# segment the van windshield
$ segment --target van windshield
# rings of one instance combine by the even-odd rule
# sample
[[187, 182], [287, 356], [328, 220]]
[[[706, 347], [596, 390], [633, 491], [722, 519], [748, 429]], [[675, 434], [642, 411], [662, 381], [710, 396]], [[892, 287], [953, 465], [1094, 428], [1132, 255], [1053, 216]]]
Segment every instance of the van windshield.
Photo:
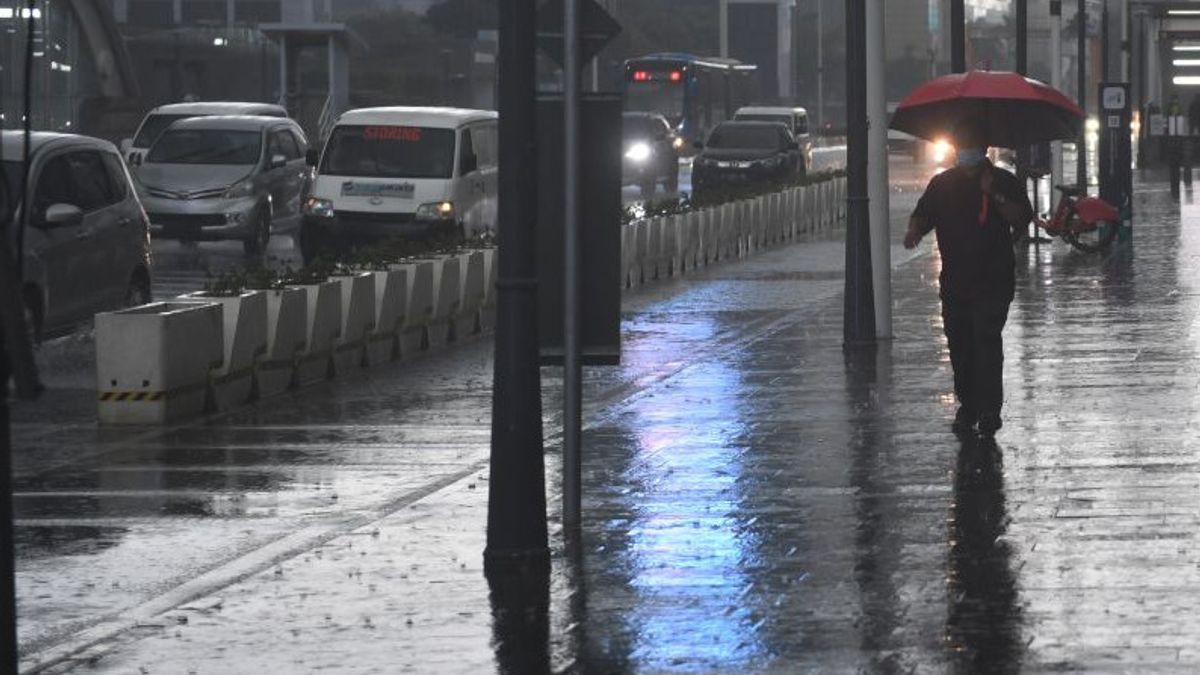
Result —
[[149, 163], [232, 165], [256, 165], [260, 156], [261, 134], [257, 131], [214, 129], [174, 129], [166, 132], [155, 142], [146, 159]]
[[452, 176], [454, 160], [455, 132], [450, 129], [372, 125], [361, 126], [343, 125], [335, 128], [328, 142], [319, 173], [330, 175], [364, 177], [411, 178], [448, 178]]
[[134, 148], [149, 148], [168, 127], [177, 120], [190, 118], [193, 115], [167, 114], [154, 114], [147, 117], [140, 128], [133, 143]]

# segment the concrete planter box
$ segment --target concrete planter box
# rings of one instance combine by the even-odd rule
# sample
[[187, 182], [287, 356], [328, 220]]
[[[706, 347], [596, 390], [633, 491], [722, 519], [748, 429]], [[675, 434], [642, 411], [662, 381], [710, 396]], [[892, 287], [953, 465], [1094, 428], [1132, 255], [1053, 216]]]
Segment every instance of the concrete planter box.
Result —
[[440, 348], [456, 339], [456, 330], [455, 319], [462, 302], [461, 256], [443, 256], [434, 261], [434, 311], [427, 328], [427, 338], [426, 343], [430, 349]]
[[224, 353], [222, 310], [219, 304], [188, 301], [155, 303], [118, 311], [98, 314], [95, 318], [98, 397], [98, 417], [101, 424], [164, 424], [197, 416], [205, 412], [210, 371], [221, 366]]
[[368, 365], [376, 365], [390, 362], [401, 358], [400, 337], [407, 317], [409, 287], [407, 267], [384, 271], [376, 271], [371, 273], [374, 277], [374, 307], [375, 313], [374, 326], [368, 333], [366, 339], [366, 357]]
[[663, 218], [656, 217], [649, 220], [647, 235], [647, 256], [643, 275], [646, 281], [656, 280], [664, 276], [665, 269], [662, 263], [663, 247]]
[[481, 314], [485, 303], [486, 287], [486, 270], [484, 253], [480, 251], [471, 251], [460, 256], [460, 274], [462, 294], [462, 300], [455, 323], [457, 338], [480, 334], [484, 329], [484, 322]]
[[340, 306], [339, 335], [334, 344], [334, 364], [336, 376], [343, 377], [361, 374], [367, 363], [366, 351], [368, 334], [374, 329], [377, 314], [375, 284], [375, 276], [368, 271], [352, 275], [331, 277], [331, 280], [338, 283], [340, 291]]
[[179, 297], [185, 301], [217, 304], [221, 307], [224, 350], [221, 366], [210, 373], [210, 386], [213, 402], [218, 410], [232, 410], [250, 401], [257, 392], [257, 373], [259, 360], [266, 356], [268, 343], [267, 291], [248, 291], [235, 297], [211, 297], [196, 292]]
[[805, 194], [805, 219], [806, 233], [811, 236], [819, 231], [820, 227], [817, 205], [818, 199], [818, 185], [809, 185], [804, 188]]
[[734, 219], [735, 215], [734, 205], [729, 203], [717, 206], [719, 219], [717, 237], [717, 256], [720, 261], [725, 261], [736, 255], [736, 239]]
[[680, 262], [678, 258], [678, 243], [681, 236], [680, 229], [681, 217], [677, 214], [664, 217], [662, 221], [662, 234], [660, 264], [660, 278], [670, 278], [679, 275]]
[[316, 284], [294, 286], [304, 291], [307, 311], [306, 320], [306, 346], [299, 358], [296, 374], [296, 385], [302, 386], [332, 378], [334, 371], [334, 354], [342, 325], [342, 297], [341, 284], [334, 279]]
[[434, 292], [434, 262], [426, 260], [393, 265], [393, 269], [404, 267], [408, 270], [409, 296], [407, 320], [400, 334], [400, 346], [402, 357], [407, 358], [420, 351], [428, 348], [427, 335], [428, 326], [433, 317], [435, 297]]
[[623, 289], [635, 287], [632, 278], [634, 274], [635, 249], [634, 242], [634, 223], [620, 227], [620, 285]]
[[479, 251], [483, 254], [484, 264], [484, 279], [485, 287], [484, 304], [480, 314], [481, 327], [483, 331], [489, 331], [494, 328], [495, 324], [497, 290], [496, 285], [498, 278], [498, 248], [486, 248]]
[[265, 398], [279, 394], [295, 385], [295, 372], [301, 355], [306, 347], [308, 338], [308, 314], [306, 294], [302, 288], [286, 288], [265, 291], [267, 306], [267, 352], [259, 362], [257, 376], [259, 398]]
[[631, 281], [632, 287], [637, 287], [647, 282], [651, 276], [647, 271], [649, 263], [649, 219], [637, 220], [633, 225], [634, 229], [634, 254], [633, 263], [634, 267], [631, 271]]

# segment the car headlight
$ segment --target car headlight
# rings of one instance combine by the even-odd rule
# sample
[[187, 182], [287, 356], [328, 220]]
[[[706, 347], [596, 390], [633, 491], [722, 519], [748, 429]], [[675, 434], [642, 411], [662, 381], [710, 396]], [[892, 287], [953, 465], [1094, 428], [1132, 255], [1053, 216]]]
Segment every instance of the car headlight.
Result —
[[647, 143], [635, 143], [625, 152], [625, 157], [636, 162], [643, 162], [649, 159], [652, 154], [652, 149]]
[[333, 203], [329, 200], [313, 197], [309, 197], [304, 204], [303, 210], [305, 215], [323, 218], [331, 218], [335, 215]]
[[934, 143], [933, 152], [933, 158], [935, 162], [940, 163], [946, 161], [954, 151], [954, 147], [946, 139], [939, 139]]
[[417, 209], [415, 213], [416, 220], [451, 220], [455, 218], [455, 209], [453, 203], [448, 201], [437, 202], [421, 204]]
[[782, 158], [777, 156], [763, 159], [759, 161], [759, 165], [766, 168], [775, 168], [779, 166], [782, 162]]
[[677, 151], [682, 150], [685, 145], [685, 141], [682, 137], [676, 136], [672, 142], [672, 147]]
[[222, 198], [228, 200], [246, 198], [254, 195], [254, 183], [249, 180], [245, 180], [232, 185], [222, 194]]

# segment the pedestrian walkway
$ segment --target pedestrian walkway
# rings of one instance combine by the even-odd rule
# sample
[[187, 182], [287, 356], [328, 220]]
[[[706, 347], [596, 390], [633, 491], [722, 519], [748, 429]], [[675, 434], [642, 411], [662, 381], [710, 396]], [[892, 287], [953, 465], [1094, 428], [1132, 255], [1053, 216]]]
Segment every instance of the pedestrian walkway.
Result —
[[[1200, 548], [1196, 544], [1200, 507], [1200, 205], [1172, 203], [1165, 183], [1142, 181], [1133, 245], [1099, 258], [1054, 244], [1020, 253], [1017, 297], [1006, 333], [1006, 425], [993, 445], [949, 433], [955, 407], [936, 294], [937, 255], [896, 258], [894, 340], [862, 352], [841, 349], [841, 243], [817, 242], [775, 250], [749, 261], [712, 268], [626, 299], [623, 366], [589, 371], [585, 397], [584, 520], [580, 555], [566, 554], [559, 519], [557, 387], [547, 386], [547, 474], [554, 559], [549, 585], [512, 603], [489, 589], [481, 571], [487, 494], [488, 346], [485, 342], [360, 385], [330, 385], [328, 399], [276, 403], [150, 438], [124, 439], [72, 473], [36, 473], [25, 479], [17, 506], [22, 516], [22, 617], [35, 623], [22, 638], [41, 659], [73, 653], [45, 671], [245, 673], [282, 672], [888, 672], [1100, 670], [1195, 672], [1200, 666]], [[66, 543], [52, 538], [54, 523], [37, 524], [38, 507], [99, 474], [113, 493], [81, 507], [107, 511], [113, 521]], [[159, 547], [222, 551], [183, 582], [155, 566]], [[120, 478], [159, 465], [156, 503], [143, 494], [122, 500]], [[226, 483], [220, 498], [188, 499], [196, 480]], [[111, 579], [142, 554], [128, 593]], [[54, 558], [53, 568], [33, 563], [39, 550]], [[113, 611], [79, 610], [81, 604], [106, 602]], [[72, 609], [89, 621], [69, 629]], [[330, 502], [355, 502], [333, 513]]]

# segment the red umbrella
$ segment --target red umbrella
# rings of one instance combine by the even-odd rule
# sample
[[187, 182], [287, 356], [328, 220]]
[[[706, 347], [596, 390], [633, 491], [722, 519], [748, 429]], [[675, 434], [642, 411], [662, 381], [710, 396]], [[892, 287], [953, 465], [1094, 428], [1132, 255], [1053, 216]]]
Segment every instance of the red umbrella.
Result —
[[987, 71], [970, 71], [936, 78], [916, 88], [897, 107], [891, 121], [890, 127], [931, 141], [949, 135], [957, 123], [965, 119], [977, 119], [984, 128], [988, 144], [997, 147], [1015, 148], [1052, 140], [1078, 138], [1085, 114], [1077, 105], [1059, 91], [1039, 81], [1011, 72]]

